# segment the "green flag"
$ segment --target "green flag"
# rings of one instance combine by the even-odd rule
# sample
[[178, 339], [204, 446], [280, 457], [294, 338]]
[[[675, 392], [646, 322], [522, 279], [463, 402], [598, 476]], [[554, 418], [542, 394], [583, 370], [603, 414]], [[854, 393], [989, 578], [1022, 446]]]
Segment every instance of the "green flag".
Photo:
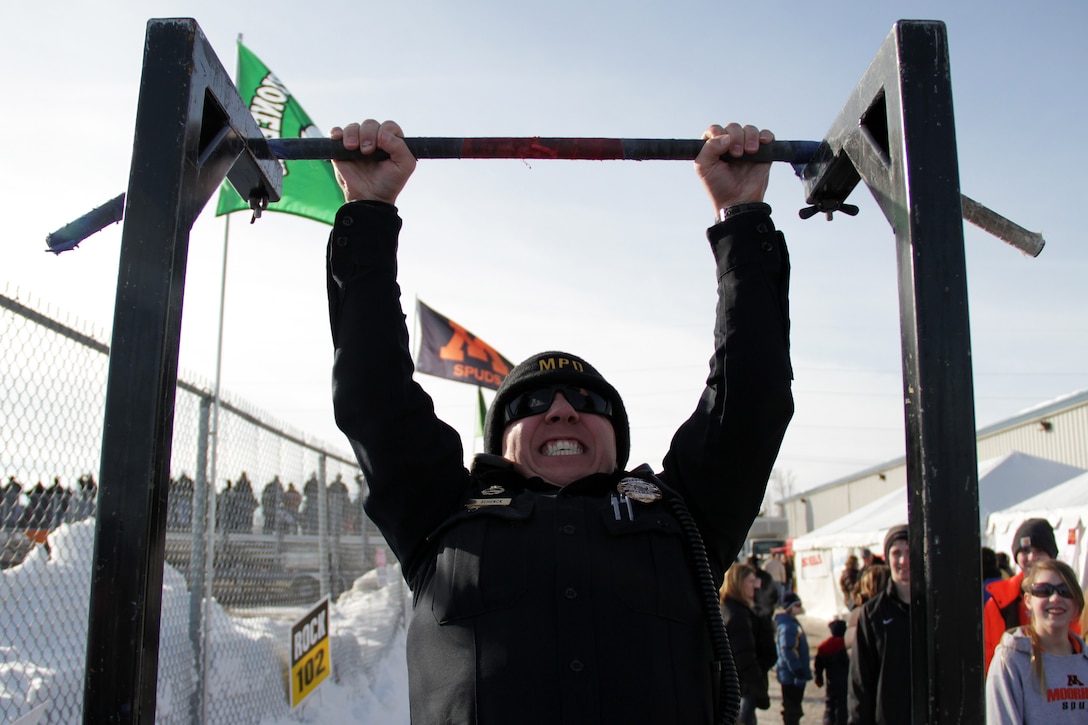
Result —
[[[267, 138], [289, 138], [318, 137], [323, 136], [286, 87], [255, 55], [239, 42], [239, 71], [237, 85], [242, 99]], [[331, 162], [327, 160], [295, 160], [281, 163], [283, 170], [282, 200], [269, 205], [268, 210], [294, 214], [333, 225], [336, 212], [343, 202], [343, 194], [336, 181]], [[249, 211], [249, 206], [226, 180], [221, 189], [216, 216], [242, 210]]]

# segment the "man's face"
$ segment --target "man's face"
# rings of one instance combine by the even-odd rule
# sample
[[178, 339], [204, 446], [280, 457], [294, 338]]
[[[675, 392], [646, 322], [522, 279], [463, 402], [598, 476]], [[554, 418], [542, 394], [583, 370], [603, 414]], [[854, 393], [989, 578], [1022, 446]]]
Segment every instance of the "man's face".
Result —
[[1034, 546], [1030, 546], [1019, 551], [1016, 556], [1016, 562], [1022, 571], [1026, 571], [1033, 564], [1039, 561], [1048, 560], [1052, 557], [1045, 551]]
[[562, 487], [591, 474], [600, 472], [609, 473], [616, 469], [617, 449], [615, 432], [610, 420], [603, 415], [579, 412], [571, 406], [561, 392], [556, 392], [551, 405], [546, 412], [516, 420], [506, 426], [503, 436], [503, 457], [513, 462], [518, 472], [527, 477], [538, 477], [554, 485]]
[[891, 577], [896, 583], [905, 584], [909, 584], [910, 578], [909, 543], [902, 540], [898, 540], [893, 543], [888, 552], [888, 562], [891, 572]]

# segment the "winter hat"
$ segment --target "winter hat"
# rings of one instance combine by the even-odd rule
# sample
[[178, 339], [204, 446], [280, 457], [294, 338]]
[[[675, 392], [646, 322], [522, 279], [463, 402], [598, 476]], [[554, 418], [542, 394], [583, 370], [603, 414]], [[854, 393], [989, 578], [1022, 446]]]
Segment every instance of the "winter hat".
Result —
[[828, 624], [831, 635], [835, 637], [844, 637], [847, 627], [847, 623], [840, 619], [835, 619]]
[[801, 604], [802, 602], [800, 597], [796, 593], [791, 591], [785, 594], [782, 599], [782, 608], [787, 610], [795, 604]]
[[485, 418], [484, 435], [485, 452], [501, 456], [503, 435], [506, 425], [506, 407], [520, 394], [534, 389], [554, 384], [569, 384], [586, 388], [601, 395], [610, 402], [612, 409], [610, 417], [616, 437], [617, 466], [620, 470], [625, 467], [630, 450], [630, 434], [628, 418], [620, 395], [594, 367], [579, 357], [561, 351], [547, 351], [533, 356], [517, 365], [505, 378], [498, 390]]
[[1020, 551], [1029, 547], [1034, 547], [1044, 551], [1053, 559], [1057, 558], [1058, 552], [1053, 530], [1047, 519], [1033, 518], [1024, 521], [1017, 530], [1013, 542], [1013, 558], [1015, 559]]
[[885, 560], [890, 562], [889, 555], [890, 549], [895, 542], [901, 540], [909, 543], [909, 527], [905, 524], [890, 527], [885, 537], [883, 550]]

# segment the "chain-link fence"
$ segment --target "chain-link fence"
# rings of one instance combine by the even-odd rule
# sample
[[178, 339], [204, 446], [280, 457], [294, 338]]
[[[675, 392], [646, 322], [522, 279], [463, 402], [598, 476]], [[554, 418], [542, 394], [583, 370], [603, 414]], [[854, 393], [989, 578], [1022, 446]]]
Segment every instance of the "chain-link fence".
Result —
[[[396, 567], [385, 567], [385, 543], [361, 510], [366, 487], [354, 459], [309, 439], [236, 401], [223, 400], [215, 407], [210, 391], [179, 380], [175, 409], [160, 637], [156, 722], [250, 723], [288, 714], [289, 640], [291, 625], [325, 594], [331, 598], [329, 633], [335, 679], [347, 684], [365, 680], [402, 622], [404, 589]], [[82, 722], [83, 679], [99, 462], [108, 369], [108, 347], [92, 332], [82, 331], [5, 294], [0, 301], [0, 568], [0, 721], [11, 722], [42, 708], [42, 723]]]

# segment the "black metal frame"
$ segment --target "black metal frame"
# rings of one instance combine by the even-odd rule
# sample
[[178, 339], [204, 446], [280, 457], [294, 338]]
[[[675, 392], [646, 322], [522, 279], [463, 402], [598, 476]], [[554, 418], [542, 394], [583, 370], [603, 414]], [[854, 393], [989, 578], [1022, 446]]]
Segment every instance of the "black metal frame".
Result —
[[154, 723], [161, 598], [172, 429], [184, 284], [190, 228], [206, 202], [228, 175], [236, 187], [276, 200], [283, 182], [279, 165], [257, 141], [263, 136], [197, 24], [191, 19], [151, 20], [148, 25], [119, 268], [102, 449], [84, 690], [84, 723]]
[[913, 722], [984, 722], [983, 689], [980, 534], [976, 525], [979, 515], [976, 443], [963, 228], [947, 36], [943, 22], [900, 21], [892, 30], [825, 139], [827, 146], [801, 171], [810, 203], [833, 206], [864, 180], [895, 232], [898, 264], [910, 525]]
[[[866, 182], [895, 231], [898, 256], [912, 561], [913, 722], [982, 722], [982, 695], [980, 538], [976, 528], [962, 525], [978, 519], [976, 447], [962, 220], [946, 31], [942, 22], [902, 21], [895, 25], [812, 161], [799, 169], [809, 202], [824, 211], [838, 209], [860, 181]], [[153, 722], [169, 463], [184, 278], [191, 224], [225, 176], [251, 200], [279, 198], [280, 171], [249, 112], [193, 19], [170, 19], [149, 21], [122, 245], [102, 453], [84, 699], [84, 722]]]

